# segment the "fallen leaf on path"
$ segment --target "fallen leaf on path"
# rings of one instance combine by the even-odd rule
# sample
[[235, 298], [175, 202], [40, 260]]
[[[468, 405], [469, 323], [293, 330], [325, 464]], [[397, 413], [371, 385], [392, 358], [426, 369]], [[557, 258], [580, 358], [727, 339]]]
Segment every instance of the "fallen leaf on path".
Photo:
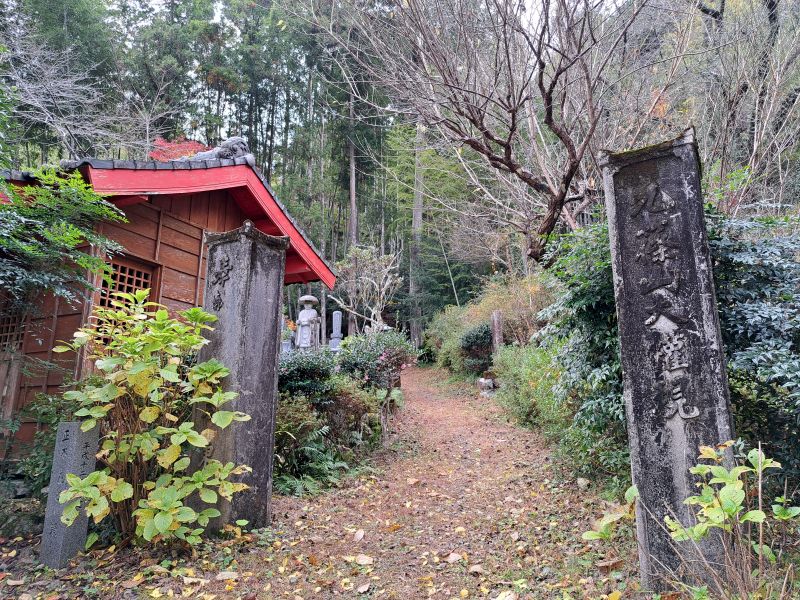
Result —
[[407, 483], [409, 486], [413, 486], [419, 483], [419, 479], [413, 478], [409, 478], [407, 479]]
[[238, 579], [239, 573], [232, 571], [221, 571], [216, 575], [215, 580], [218, 581], [225, 581], [234, 580]]
[[11, 579], [7, 580], [6, 585], [11, 586], [20, 586], [24, 584], [26, 579], [22, 578], [24, 579], [15, 580]]
[[518, 600], [518, 595], [512, 591], [507, 590], [502, 592], [497, 596], [495, 600]]
[[446, 558], [446, 562], [452, 564], [460, 561], [464, 559], [463, 558], [462, 555], [458, 554], [459, 553], [451, 552]]
[[358, 593], [362, 594], [366, 593], [369, 589], [370, 587], [370, 583], [368, 582], [358, 587], [357, 590]]
[[595, 565], [602, 573], [607, 574], [616, 569], [624, 564], [623, 560], [619, 558], [606, 559], [608, 560], [597, 561]]
[[362, 529], [358, 529], [355, 533], [353, 537], [353, 542], [358, 542], [362, 540], [366, 532]]
[[468, 572], [471, 574], [481, 574], [485, 573], [485, 571], [482, 566], [481, 564], [476, 564], [469, 567]]
[[363, 566], [372, 565], [374, 562], [374, 558], [364, 554], [360, 554], [356, 556], [355, 561], [358, 565]]
[[608, 600], [620, 600], [622, 594], [619, 590], [615, 590], [608, 595]]

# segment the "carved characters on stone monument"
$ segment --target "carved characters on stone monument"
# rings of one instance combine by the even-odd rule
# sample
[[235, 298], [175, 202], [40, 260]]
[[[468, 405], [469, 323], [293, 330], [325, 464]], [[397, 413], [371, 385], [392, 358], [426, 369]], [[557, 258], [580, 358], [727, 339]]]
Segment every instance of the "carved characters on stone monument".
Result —
[[62, 421], [58, 426], [46, 507], [44, 528], [41, 545], [40, 558], [42, 563], [55, 569], [65, 567], [71, 558], [83, 549], [87, 536], [88, 518], [82, 510], [70, 527], [61, 522], [64, 507], [59, 501], [60, 493], [67, 488], [66, 475], [71, 474], [84, 478], [95, 469], [99, 435], [98, 426], [86, 432], [80, 430], [81, 423], [76, 421]]
[[226, 284], [230, 278], [230, 274], [234, 267], [226, 255], [219, 260], [219, 264], [215, 265], [213, 272], [207, 286], [211, 293], [211, 305], [214, 311], [219, 312], [224, 306], [224, 289]]
[[663, 406], [662, 416], [665, 420], [677, 416], [684, 419], [699, 417], [699, 409], [687, 405], [684, 389], [688, 382], [689, 352], [690, 337], [697, 332], [697, 326], [693, 319], [684, 316], [686, 312], [681, 299], [681, 272], [676, 231], [684, 227], [681, 211], [672, 197], [662, 190], [657, 182], [650, 182], [643, 191], [633, 193], [629, 227], [635, 230], [636, 249], [635, 261], [640, 268], [639, 289], [648, 311], [643, 324], [649, 329], [654, 348], [652, 359], [661, 382], [658, 403]]

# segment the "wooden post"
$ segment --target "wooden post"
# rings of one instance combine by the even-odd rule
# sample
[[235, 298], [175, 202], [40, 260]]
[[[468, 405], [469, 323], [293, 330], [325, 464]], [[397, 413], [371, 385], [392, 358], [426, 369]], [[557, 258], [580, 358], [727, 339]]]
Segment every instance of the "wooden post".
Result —
[[497, 354], [502, 347], [504, 342], [503, 337], [503, 325], [502, 310], [494, 310], [491, 314], [491, 322], [492, 340], [493, 354]]

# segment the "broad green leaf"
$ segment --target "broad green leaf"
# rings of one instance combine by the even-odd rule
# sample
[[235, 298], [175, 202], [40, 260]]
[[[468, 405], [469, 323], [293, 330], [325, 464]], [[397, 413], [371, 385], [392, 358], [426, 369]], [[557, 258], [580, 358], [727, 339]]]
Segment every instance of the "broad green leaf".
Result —
[[155, 524], [154, 519], [148, 519], [145, 523], [143, 530], [143, 536], [146, 541], [151, 541], [158, 533], [158, 531]]
[[119, 502], [132, 497], [134, 492], [133, 487], [130, 483], [123, 481], [119, 481], [111, 494], [111, 500], [115, 502]]
[[171, 365], [167, 367], [160, 370], [160, 374], [163, 379], [168, 382], [177, 383], [182, 380], [177, 372], [177, 365]]
[[87, 537], [84, 547], [84, 550], [88, 551], [97, 540], [98, 540], [99, 536], [97, 532], [91, 532]]
[[214, 504], [218, 501], [217, 493], [213, 490], [209, 488], [201, 488], [199, 491], [200, 498], [205, 502], [210, 504]]
[[173, 522], [171, 514], [162, 511], [156, 514], [153, 520], [156, 528], [160, 533], [167, 533], [169, 529]]
[[759, 510], [752, 510], [747, 512], [741, 517], [740, 522], [744, 523], [745, 522], [763, 523], [766, 519], [766, 515], [763, 511]]
[[191, 431], [186, 434], [186, 440], [192, 445], [196, 447], [206, 447], [209, 442], [205, 437], [194, 431]]
[[140, 413], [139, 418], [146, 423], [151, 423], [155, 421], [159, 416], [161, 412], [160, 408], [156, 406], [146, 406]]
[[624, 496], [626, 503], [630, 504], [639, 497], [639, 493], [638, 489], [635, 485], [631, 485], [626, 491]]
[[729, 514], [733, 514], [740, 508], [745, 496], [745, 492], [741, 489], [733, 485], [725, 485], [719, 492], [719, 498], [725, 512]]
[[232, 422], [235, 416], [233, 411], [218, 411], [213, 413], [211, 417], [211, 421], [216, 425], [222, 429], [227, 428]]
[[181, 446], [173, 444], [165, 449], [158, 452], [157, 459], [158, 462], [161, 467], [166, 469], [176, 461], [181, 456]]

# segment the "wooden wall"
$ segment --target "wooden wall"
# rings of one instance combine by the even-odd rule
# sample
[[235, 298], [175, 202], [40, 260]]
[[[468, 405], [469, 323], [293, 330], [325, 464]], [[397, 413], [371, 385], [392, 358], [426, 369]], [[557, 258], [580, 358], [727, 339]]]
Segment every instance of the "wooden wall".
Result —
[[[100, 227], [103, 234], [121, 244], [125, 249], [124, 256], [154, 267], [158, 290], [154, 290], [154, 299], [177, 311], [201, 304], [205, 277], [205, 250], [202, 243], [204, 231], [216, 232], [227, 231], [240, 227], [245, 218], [228, 191], [213, 191], [181, 196], [159, 195], [150, 196], [149, 202], [128, 206], [123, 209], [128, 219], [128, 223], [105, 223]], [[71, 353], [53, 354], [51, 349], [60, 340], [70, 340], [74, 331], [88, 318], [92, 303], [98, 298], [96, 293], [89, 301], [70, 304], [58, 299], [45, 299], [39, 317], [28, 321], [21, 349], [24, 356], [14, 387], [18, 393], [6, 393], [4, 414], [17, 411], [26, 405], [39, 393], [59, 394], [65, 378], [80, 376], [81, 360]], [[24, 423], [17, 438], [24, 442], [31, 440], [35, 432], [34, 423]], [[57, 363], [58, 369], [44, 369], [41, 361]], [[9, 401], [13, 407], [13, 411], [7, 411]]]

